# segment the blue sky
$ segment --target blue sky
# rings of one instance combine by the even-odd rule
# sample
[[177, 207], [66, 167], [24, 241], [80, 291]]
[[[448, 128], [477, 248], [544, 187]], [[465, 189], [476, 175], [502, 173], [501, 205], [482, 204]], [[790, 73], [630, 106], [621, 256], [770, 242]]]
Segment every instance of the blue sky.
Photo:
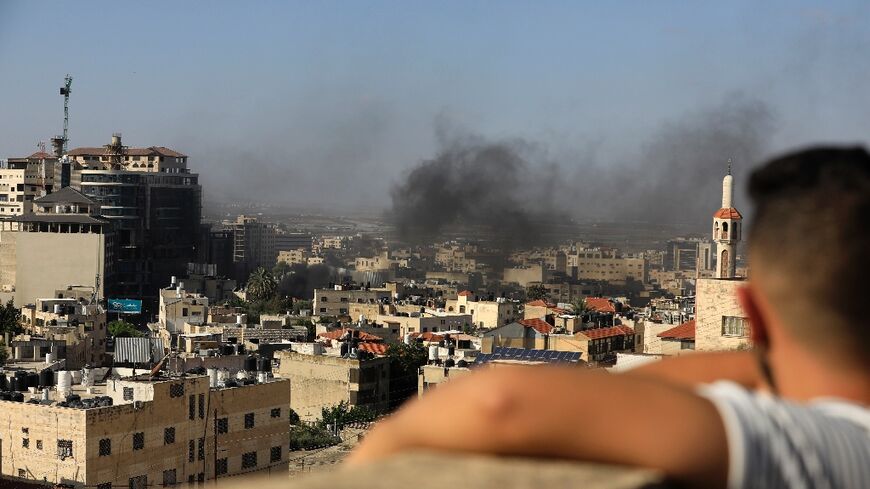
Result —
[[56, 2], [0, 1], [0, 158], [27, 154], [62, 129], [62, 99], [56, 93], [66, 72], [73, 76], [70, 145], [104, 145], [112, 132], [121, 131], [129, 145], [166, 145], [190, 154], [193, 167], [203, 175], [206, 199], [238, 200], [257, 187], [261, 198], [282, 202], [376, 206], [388, 203], [390, 186], [407, 170], [439, 149], [435, 130], [439, 124], [492, 139], [521, 138], [546, 148], [547, 156], [572, 172], [585, 164], [576, 157], [593, 145], [597, 167], [620, 166], [644, 158], [644, 148], [661, 128], [740, 94], [771, 108], [775, 129], [765, 136], [765, 152], [818, 141], [866, 143], [870, 134], [870, 2], [785, 1], [673, 2], [660, 1], [484, 2], [341, 1], [279, 2]]

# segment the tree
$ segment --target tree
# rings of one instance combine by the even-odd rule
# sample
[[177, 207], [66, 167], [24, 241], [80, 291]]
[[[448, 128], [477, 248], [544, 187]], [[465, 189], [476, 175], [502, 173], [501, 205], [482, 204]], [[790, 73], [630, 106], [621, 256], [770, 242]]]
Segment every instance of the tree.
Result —
[[588, 311], [588, 306], [587, 306], [585, 298], [581, 297], [577, 297], [571, 304], [575, 315], [582, 315]]
[[21, 332], [20, 319], [21, 315], [20, 310], [16, 308], [12, 299], [11, 299], [4, 305], [0, 306], [0, 334], [4, 333], [17, 334]]
[[540, 299], [545, 299], [547, 296], [547, 292], [544, 286], [540, 284], [530, 285], [532, 286], [527, 287], [526, 294], [528, 300], [532, 301]]
[[109, 334], [114, 337], [141, 337], [145, 335], [134, 327], [134, 325], [123, 320], [118, 319], [109, 323], [108, 328]]
[[293, 408], [289, 409], [289, 421], [291, 425], [298, 425], [300, 422], [300, 418], [298, 414], [292, 409]]
[[322, 408], [321, 419], [318, 421], [318, 425], [323, 428], [330, 426], [335, 427], [332, 429], [340, 429], [341, 427], [350, 423], [361, 422], [369, 422], [374, 420], [377, 416], [374, 410], [367, 407], [361, 406], [355, 406], [351, 407], [346, 401], [341, 401], [339, 404], [332, 406]]
[[1, 368], [5, 364], [8, 359], [8, 350], [5, 345], [3, 341], [4, 340], [0, 340], [0, 366]]
[[249, 276], [246, 288], [248, 300], [254, 302], [259, 301], [263, 301], [271, 299], [275, 296], [277, 288], [277, 283], [272, 274], [263, 267], [259, 267]]

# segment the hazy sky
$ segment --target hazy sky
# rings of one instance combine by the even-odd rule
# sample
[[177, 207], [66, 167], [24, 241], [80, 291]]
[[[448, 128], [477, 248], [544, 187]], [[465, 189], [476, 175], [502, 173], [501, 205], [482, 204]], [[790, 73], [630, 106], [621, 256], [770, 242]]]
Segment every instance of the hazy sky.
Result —
[[[189, 154], [192, 167], [201, 174], [206, 200], [269, 200], [277, 202], [377, 206], [389, 204], [391, 187], [413, 167], [438, 152], [437, 127], [494, 140], [520, 138], [535, 145], [573, 178], [587, 169], [624, 168], [645, 159], [645, 151], [665, 128], [701, 119], [706, 110], [726, 105], [737, 96], [770, 109], [773, 130], [763, 133], [765, 152], [817, 141], [868, 142], [870, 128], [870, 2], [795, 1], [477, 2], [347, 1], [271, 2], [259, 1], [231, 2], [17, 2], [0, 0], [0, 157], [27, 155], [62, 129], [62, 98], [57, 94], [65, 73], [74, 76], [71, 101], [70, 146], [105, 145], [112, 132], [122, 132], [128, 146], [164, 145]], [[718, 162], [728, 155], [711, 155]]]

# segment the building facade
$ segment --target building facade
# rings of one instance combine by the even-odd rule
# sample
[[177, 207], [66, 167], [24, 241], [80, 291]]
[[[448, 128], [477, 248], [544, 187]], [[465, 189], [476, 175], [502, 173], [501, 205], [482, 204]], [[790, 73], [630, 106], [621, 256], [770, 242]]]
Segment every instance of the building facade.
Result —
[[289, 431], [288, 413], [290, 392], [287, 380], [225, 388], [210, 388], [207, 375], [154, 381], [133, 379], [112, 380], [105, 388], [105, 395], [113, 400], [112, 405], [92, 407], [63, 407], [58, 404], [45, 405], [0, 400], [0, 437], [3, 453], [0, 463], [0, 475], [18, 477], [74, 487], [107, 489], [121, 487], [144, 489], [151, 486], [198, 482], [271, 468], [286, 469]]

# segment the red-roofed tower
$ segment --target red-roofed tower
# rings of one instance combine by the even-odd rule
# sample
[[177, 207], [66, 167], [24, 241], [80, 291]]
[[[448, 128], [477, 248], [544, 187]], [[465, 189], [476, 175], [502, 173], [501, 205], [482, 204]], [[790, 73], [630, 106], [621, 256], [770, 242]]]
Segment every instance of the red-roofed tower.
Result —
[[732, 204], [733, 192], [733, 178], [731, 174], [731, 159], [728, 163], [728, 172], [723, 179], [722, 206], [714, 215], [713, 232], [713, 239], [717, 244], [717, 264], [715, 277], [722, 279], [734, 278], [736, 274], [736, 248], [742, 237], [742, 216]]

